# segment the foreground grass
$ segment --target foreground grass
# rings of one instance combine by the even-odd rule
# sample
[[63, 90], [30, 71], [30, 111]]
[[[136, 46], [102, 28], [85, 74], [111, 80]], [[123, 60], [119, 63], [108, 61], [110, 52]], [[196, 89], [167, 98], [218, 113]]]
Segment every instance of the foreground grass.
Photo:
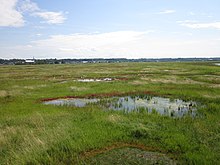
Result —
[[[216, 66], [211, 63], [204, 63], [130, 63], [108, 64], [63, 65], [4, 66], [0, 66], [0, 164], [81, 164], [84, 159], [84, 153], [114, 145], [118, 143], [125, 143], [142, 145], [151, 148], [155, 151], [165, 153], [182, 164], [217, 164], [220, 160], [220, 125], [219, 121], [220, 109], [220, 67]], [[162, 96], [187, 100], [194, 100], [205, 106], [199, 108], [199, 116], [195, 118], [188, 117], [182, 118], [171, 118], [155, 114], [135, 113], [125, 114], [121, 112], [109, 111], [104, 111], [100, 107], [93, 105], [82, 108], [68, 107], [59, 107], [44, 105], [39, 101], [44, 98], [71, 96], [84, 96], [89, 94], [142, 92], [149, 91]], [[74, 81], [80, 78], [105, 78], [108, 77], [116, 79], [111, 82], [95, 82], [85, 83]]]

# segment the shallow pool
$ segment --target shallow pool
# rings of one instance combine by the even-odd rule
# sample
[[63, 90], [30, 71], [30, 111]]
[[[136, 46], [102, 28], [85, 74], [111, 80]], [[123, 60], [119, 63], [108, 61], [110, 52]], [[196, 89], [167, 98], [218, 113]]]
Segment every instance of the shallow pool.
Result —
[[185, 101], [178, 99], [174, 99], [159, 97], [154, 97], [146, 95], [142, 95], [144, 96], [126, 96], [122, 97], [100, 98], [101, 99], [93, 98], [92, 99], [86, 98], [78, 98], [62, 99], [58, 99], [49, 101], [45, 101], [44, 104], [48, 105], [71, 106], [80, 107], [84, 107], [88, 105], [89, 104], [94, 104], [99, 106], [103, 109], [107, 110], [111, 110], [122, 111], [126, 113], [130, 112], [151, 113], [160, 113], [158, 114], [174, 117], [182, 117], [185, 115], [195, 116], [196, 114], [196, 109], [197, 105], [196, 102], [190, 101]]
[[98, 99], [93, 99], [77, 98], [73, 98], [69, 99], [58, 99], [49, 101], [45, 101], [44, 104], [48, 105], [52, 105], [67, 106], [83, 107], [85, 107], [87, 104], [92, 103], [96, 103], [100, 100]]
[[109, 108], [107, 109], [118, 110], [128, 112], [134, 111], [141, 112], [145, 112], [149, 113], [156, 112], [162, 114], [160, 115], [174, 116], [181, 117], [187, 114], [189, 114], [193, 116], [195, 115], [196, 107], [196, 102], [191, 102], [193, 101], [186, 102], [182, 100], [178, 99], [174, 99], [172, 100], [169, 98], [157, 97], [145, 96], [139, 97], [141, 96], [127, 96], [125, 97], [120, 97], [112, 99], [106, 99], [106, 100], [104, 104]]

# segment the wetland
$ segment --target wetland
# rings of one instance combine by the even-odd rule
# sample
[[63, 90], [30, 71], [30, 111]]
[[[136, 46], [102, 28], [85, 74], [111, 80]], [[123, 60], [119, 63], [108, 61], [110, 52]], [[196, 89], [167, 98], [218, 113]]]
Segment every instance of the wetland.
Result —
[[84, 107], [88, 105], [94, 104], [108, 109], [109, 110], [113, 110], [127, 112], [135, 111], [138, 112], [154, 113], [156, 112], [162, 115], [164, 115], [174, 117], [182, 117], [186, 115], [191, 115], [193, 118], [196, 114], [196, 102], [190, 101], [186, 102], [182, 100], [178, 99], [174, 99], [172, 100], [168, 98], [159, 97], [155, 97], [147, 95], [139, 95], [141, 96], [135, 95], [137, 96], [111, 97], [113, 98], [89, 98], [91, 99], [85, 98], [77, 98], [61, 99], [57, 99], [43, 102], [44, 104], [49, 105], [67, 106]]
[[[158, 62], [136, 63], [113, 63], [58, 65], [22, 65], [0, 66], [0, 165], [13, 164], [101, 164], [124, 162], [130, 164], [137, 162], [142, 165], [147, 162], [160, 163], [164, 160], [166, 164], [219, 164], [220, 160], [220, 99], [220, 67], [214, 64], [220, 62]], [[76, 80], [86, 80], [85, 82]]]

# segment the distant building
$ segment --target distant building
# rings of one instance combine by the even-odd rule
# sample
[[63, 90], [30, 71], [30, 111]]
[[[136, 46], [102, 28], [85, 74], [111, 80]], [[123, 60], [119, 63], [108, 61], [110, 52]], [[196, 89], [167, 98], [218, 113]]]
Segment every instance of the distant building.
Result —
[[35, 64], [35, 59], [26, 59], [25, 62], [27, 64]]
[[88, 63], [88, 61], [82, 61], [83, 64]]

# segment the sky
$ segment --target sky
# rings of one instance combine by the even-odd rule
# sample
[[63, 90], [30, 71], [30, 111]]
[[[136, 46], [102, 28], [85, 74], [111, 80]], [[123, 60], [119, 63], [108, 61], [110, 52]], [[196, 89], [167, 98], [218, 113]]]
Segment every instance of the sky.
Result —
[[0, 0], [0, 58], [6, 59], [19, 58], [29, 59], [32, 58], [40, 59], [51, 58], [71, 58], [75, 59], [84, 58], [127, 58], [131, 59], [144, 58], [159, 58], [220, 57], [220, 0], [118, 0], [20, 0]]

